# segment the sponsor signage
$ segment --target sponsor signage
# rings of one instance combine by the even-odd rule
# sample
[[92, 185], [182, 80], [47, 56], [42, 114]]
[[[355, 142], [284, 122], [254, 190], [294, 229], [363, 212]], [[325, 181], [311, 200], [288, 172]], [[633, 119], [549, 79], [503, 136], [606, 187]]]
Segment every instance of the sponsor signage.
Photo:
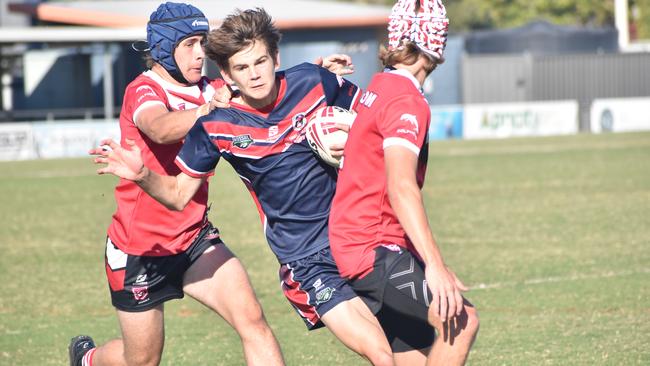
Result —
[[578, 132], [578, 103], [574, 101], [554, 101], [546, 102], [507, 103], [491, 104], [477, 104], [465, 106], [464, 111], [463, 136], [468, 139], [493, 138], [502, 138], [522, 136], [541, 136], [574, 134]]
[[117, 121], [97, 122], [56, 122], [13, 123], [0, 124], [0, 160], [21, 160], [43, 158], [86, 157], [90, 148], [97, 147], [102, 139], [111, 138], [119, 142], [120, 136], [119, 125]]
[[619, 98], [615, 99], [595, 99], [591, 106], [590, 116], [591, 128], [591, 133], [616, 132], [626, 132], [650, 130], [650, 98]]
[[430, 108], [431, 110], [431, 122], [429, 130], [429, 140], [438, 140], [454, 138], [463, 138], [463, 110], [461, 106], [434, 106]]
[[88, 150], [99, 145], [100, 141], [107, 138], [111, 138], [119, 142], [120, 135], [119, 126], [116, 120], [107, 122], [39, 122], [33, 123], [33, 132], [36, 143], [35, 148], [36, 157], [41, 158], [51, 158], [80, 157], [87, 156]]
[[0, 126], [0, 160], [19, 160], [32, 159], [36, 158], [34, 146], [34, 138], [32, 125], [28, 123], [2, 123]]

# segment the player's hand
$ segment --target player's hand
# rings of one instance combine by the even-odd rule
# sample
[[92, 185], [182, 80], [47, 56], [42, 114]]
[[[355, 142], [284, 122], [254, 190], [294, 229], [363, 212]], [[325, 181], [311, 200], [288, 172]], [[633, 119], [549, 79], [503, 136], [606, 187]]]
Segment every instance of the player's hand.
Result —
[[[334, 144], [330, 145], [330, 151], [332, 156], [337, 159], [343, 156], [344, 152], [345, 142], [344, 143], [338, 144]], [[349, 124], [343, 123], [338, 122], [334, 125], [340, 130], [342, 130], [349, 134], [350, 126]]]
[[106, 164], [106, 166], [98, 169], [96, 174], [112, 174], [121, 178], [133, 181], [138, 181], [144, 178], [147, 172], [141, 156], [141, 151], [137, 146], [133, 140], [126, 139], [126, 143], [129, 148], [124, 148], [120, 145], [111, 139], [107, 139], [100, 142], [100, 147], [89, 150], [89, 154], [95, 156], [94, 164]]
[[324, 58], [319, 56], [314, 63], [327, 69], [331, 72], [341, 76], [352, 74], [354, 71], [354, 66], [350, 56], [343, 54], [333, 54]]
[[427, 265], [425, 268], [425, 275], [428, 286], [432, 294], [432, 304], [435, 312], [444, 323], [450, 319], [461, 314], [463, 309], [463, 298], [460, 293], [469, 289], [456, 277], [455, 273], [445, 266]]
[[230, 108], [230, 101], [233, 95], [232, 91], [229, 85], [225, 84], [225, 85], [216, 90], [210, 102], [211, 107], [210, 111], [216, 108]]
[[216, 90], [212, 98], [206, 103], [200, 106], [196, 110], [196, 119], [208, 114], [216, 108], [230, 108], [230, 101], [232, 97], [232, 91], [228, 85], [225, 85]]

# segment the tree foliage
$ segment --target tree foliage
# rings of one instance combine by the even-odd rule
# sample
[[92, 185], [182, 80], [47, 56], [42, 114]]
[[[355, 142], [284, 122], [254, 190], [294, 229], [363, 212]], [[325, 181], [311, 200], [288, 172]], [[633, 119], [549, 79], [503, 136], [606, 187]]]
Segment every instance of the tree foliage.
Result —
[[650, 40], [650, 0], [630, 0], [630, 16], [633, 26], [635, 33], [631, 36], [644, 40]]
[[[614, 0], [480, 0], [443, 0], [446, 5], [452, 31], [462, 31], [482, 29], [505, 28], [520, 26], [534, 20], [544, 19], [556, 24], [571, 25], [605, 26], [614, 24]], [[362, 2], [380, 3], [391, 6], [396, 0], [367, 0]], [[646, 2], [650, 0], [636, 0]]]

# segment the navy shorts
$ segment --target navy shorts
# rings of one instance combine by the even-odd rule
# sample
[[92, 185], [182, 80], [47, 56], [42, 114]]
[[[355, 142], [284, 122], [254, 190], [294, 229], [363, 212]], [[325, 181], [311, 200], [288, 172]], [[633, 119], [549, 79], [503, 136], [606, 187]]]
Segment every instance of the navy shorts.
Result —
[[113, 307], [128, 312], [139, 312], [149, 310], [166, 301], [184, 297], [183, 286], [183, 278], [185, 273], [196, 260], [210, 247], [220, 245], [225, 245], [220, 238], [218, 229], [214, 227], [208, 222], [201, 230], [193, 242], [185, 252], [168, 256], [139, 256], [126, 254], [119, 249], [107, 237], [105, 265]]
[[321, 320], [323, 315], [340, 303], [357, 297], [350, 285], [340, 276], [329, 247], [327, 247], [307, 257], [281, 265], [279, 272], [282, 288], [286, 297], [303, 320], [309, 330], [317, 329], [324, 326]]
[[394, 245], [387, 245], [375, 248], [375, 259], [373, 270], [363, 278], [351, 280], [351, 284], [358, 295], [368, 306], [378, 319], [391, 346], [393, 352], [405, 352], [416, 349], [421, 350], [431, 347], [435, 339], [435, 328], [428, 323], [428, 310], [430, 303], [431, 295], [425, 279], [423, 263], [409, 251]]

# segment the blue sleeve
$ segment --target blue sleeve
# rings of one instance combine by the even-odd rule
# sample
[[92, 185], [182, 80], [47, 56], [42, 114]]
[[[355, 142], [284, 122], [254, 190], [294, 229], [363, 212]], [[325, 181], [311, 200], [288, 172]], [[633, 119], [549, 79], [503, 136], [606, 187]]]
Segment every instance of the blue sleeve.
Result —
[[186, 137], [183, 145], [176, 159], [180, 169], [190, 176], [199, 177], [207, 175], [215, 168], [220, 158], [220, 152], [211, 139], [205, 128], [204, 122], [210, 122], [205, 117], [201, 117], [190, 130]]
[[340, 77], [324, 68], [318, 67], [320, 74], [321, 80], [325, 93], [327, 105], [334, 106], [338, 106], [349, 110], [353, 109], [359, 90], [357, 86], [351, 82], [345, 79]]

